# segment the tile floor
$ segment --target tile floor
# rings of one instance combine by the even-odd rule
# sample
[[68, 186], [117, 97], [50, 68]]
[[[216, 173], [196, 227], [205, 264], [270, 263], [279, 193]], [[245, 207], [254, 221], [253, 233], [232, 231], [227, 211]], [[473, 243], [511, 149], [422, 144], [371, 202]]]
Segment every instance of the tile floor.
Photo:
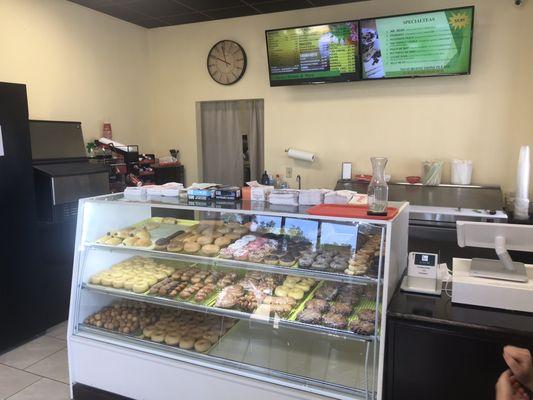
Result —
[[66, 333], [68, 325], [64, 322], [48, 330], [46, 334], [7, 353], [0, 355], [0, 400], [69, 400]]

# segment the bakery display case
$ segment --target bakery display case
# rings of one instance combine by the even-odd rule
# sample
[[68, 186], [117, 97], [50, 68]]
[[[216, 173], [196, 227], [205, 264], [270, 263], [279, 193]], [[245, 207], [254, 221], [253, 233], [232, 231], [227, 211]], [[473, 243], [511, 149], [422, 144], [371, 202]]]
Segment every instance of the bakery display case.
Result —
[[391, 219], [353, 219], [308, 214], [305, 207], [274, 206], [255, 202], [211, 203], [185, 202], [170, 198], [140, 202], [126, 200], [121, 193], [82, 200], [79, 209], [68, 337], [70, 376], [73, 388], [81, 384], [132, 398], [153, 399], [174, 399], [178, 392], [182, 398], [207, 398], [310, 399], [380, 399], [382, 394], [385, 318], [388, 301], [406, 265], [408, 213], [407, 204], [395, 203], [398, 213]]

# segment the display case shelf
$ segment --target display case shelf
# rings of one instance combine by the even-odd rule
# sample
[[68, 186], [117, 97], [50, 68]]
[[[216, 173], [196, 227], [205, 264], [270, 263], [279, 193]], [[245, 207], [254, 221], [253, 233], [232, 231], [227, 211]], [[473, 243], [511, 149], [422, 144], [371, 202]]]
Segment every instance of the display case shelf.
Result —
[[[369, 382], [373, 379], [367, 372], [372, 355], [368, 343], [362, 343], [361, 350], [365, 356], [361, 364], [355, 366], [356, 378], [363, 389], [348, 387], [348, 379], [344, 379], [345, 385], [340, 382], [324, 384], [325, 377], [318, 380], [316, 376], [325, 372], [315, 373], [315, 378], [311, 377], [301, 378], [297, 374], [284, 372], [265, 366], [259, 366], [247, 364], [244, 369], [241, 361], [230, 360], [223, 355], [227, 347], [234, 347], [234, 341], [242, 342], [248, 338], [241, 332], [236, 332], [234, 339], [229, 337], [221, 339], [220, 344], [215, 346], [206, 353], [199, 353], [145, 340], [137, 336], [120, 334], [112, 331], [83, 324], [79, 324], [77, 333], [98, 340], [104, 339], [113, 344], [127, 345], [132, 349], [155, 353], [177, 360], [218, 369], [225, 372], [230, 372], [254, 378], [264, 375], [266, 370], [272, 381], [281, 384], [286, 384], [290, 382], [292, 386], [297, 387], [304, 385], [310, 388], [314, 393], [328, 395], [335, 389], [336, 398], [344, 400], [363, 399], [371, 399], [368, 394], [372, 389]], [[253, 344], [247, 343], [244, 347], [246, 353]], [[287, 340], [284, 334], [278, 341]], [[242, 354], [240, 358], [246, 358], [246, 354]], [[247, 334], [247, 328], [243, 329]], [[303, 368], [309, 370], [308, 366]]]
[[198, 304], [150, 295], [140, 294], [119, 289], [105, 287], [84, 283], [82, 289], [96, 293], [104, 294], [123, 299], [133, 300], [156, 305], [199, 312], [244, 320], [250, 320], [259, 323], [272, 326], [276, 328], [280, 326], [315, 333], [330, 335], [334, 335], [348, 339], [364, 341], [374, 341], [377, 337], [374, 335], [363, 336], [346, 330], [335, 329], [319, 325], [308, 324], [275, 317], [267, 317], [237, 310], [225, 309]]
[[380, 279], [366, 276], [351, 276], [346, 274], [317, 271], [311, 269], [307, 269], [294, 267], [272, 266], [267, 264], [255, 263], [246, 261], [230, 260], [220, 258], [178, 253], [174, 253], [131, 247], [120, 247], [102, 244], [90, 243], [86, 243], [85, 247], [89, 249], [104, 249], [111, 252], [117, 252], [164, 259], [181, 261], [234, 269], [249, 270], [286, 275], [302, 276], [313, 278], [320, 280], [328, 280], [342, 283], [357, 284], [376, 284], [381, 281]]

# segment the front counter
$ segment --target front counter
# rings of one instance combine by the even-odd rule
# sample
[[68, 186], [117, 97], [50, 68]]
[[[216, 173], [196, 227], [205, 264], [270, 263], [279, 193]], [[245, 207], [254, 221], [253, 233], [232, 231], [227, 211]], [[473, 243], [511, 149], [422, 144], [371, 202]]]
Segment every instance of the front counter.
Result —
[[[533, 349], [533, 319], [530, 314], [452, 304], [450, 297], [444, 291], [440, 297], [407, 293], [398, 290], [392, 298], [387, 314], [386, 362], [385, 400], [407, 399], [412, 400], [450, 400], [495, 399], [494, 387], [499, 375], [508, 368], [502, 357], [502, 347], [508, 344]], [[454, 290], [451, 283], [447, 291]]]

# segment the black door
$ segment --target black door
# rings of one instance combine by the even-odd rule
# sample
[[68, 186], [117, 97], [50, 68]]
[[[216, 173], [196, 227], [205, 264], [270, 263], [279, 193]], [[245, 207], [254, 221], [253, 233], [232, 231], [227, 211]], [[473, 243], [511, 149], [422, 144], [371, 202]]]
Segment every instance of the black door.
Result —
[[40, 281], [44, 273], [37, 267], [38, 255], [35, 249], [36, 219], [30, 139], [29, 132], [26, 87], [20, 84], [0, 83], [0, 124], [4, 151], [4, 155], [0, 155], [0, 282], [0, 319], [3, 329], [0, 330], [0, 352], [27, 340], [42, 330], [44, 317], [40, 305], [42, 301]]

